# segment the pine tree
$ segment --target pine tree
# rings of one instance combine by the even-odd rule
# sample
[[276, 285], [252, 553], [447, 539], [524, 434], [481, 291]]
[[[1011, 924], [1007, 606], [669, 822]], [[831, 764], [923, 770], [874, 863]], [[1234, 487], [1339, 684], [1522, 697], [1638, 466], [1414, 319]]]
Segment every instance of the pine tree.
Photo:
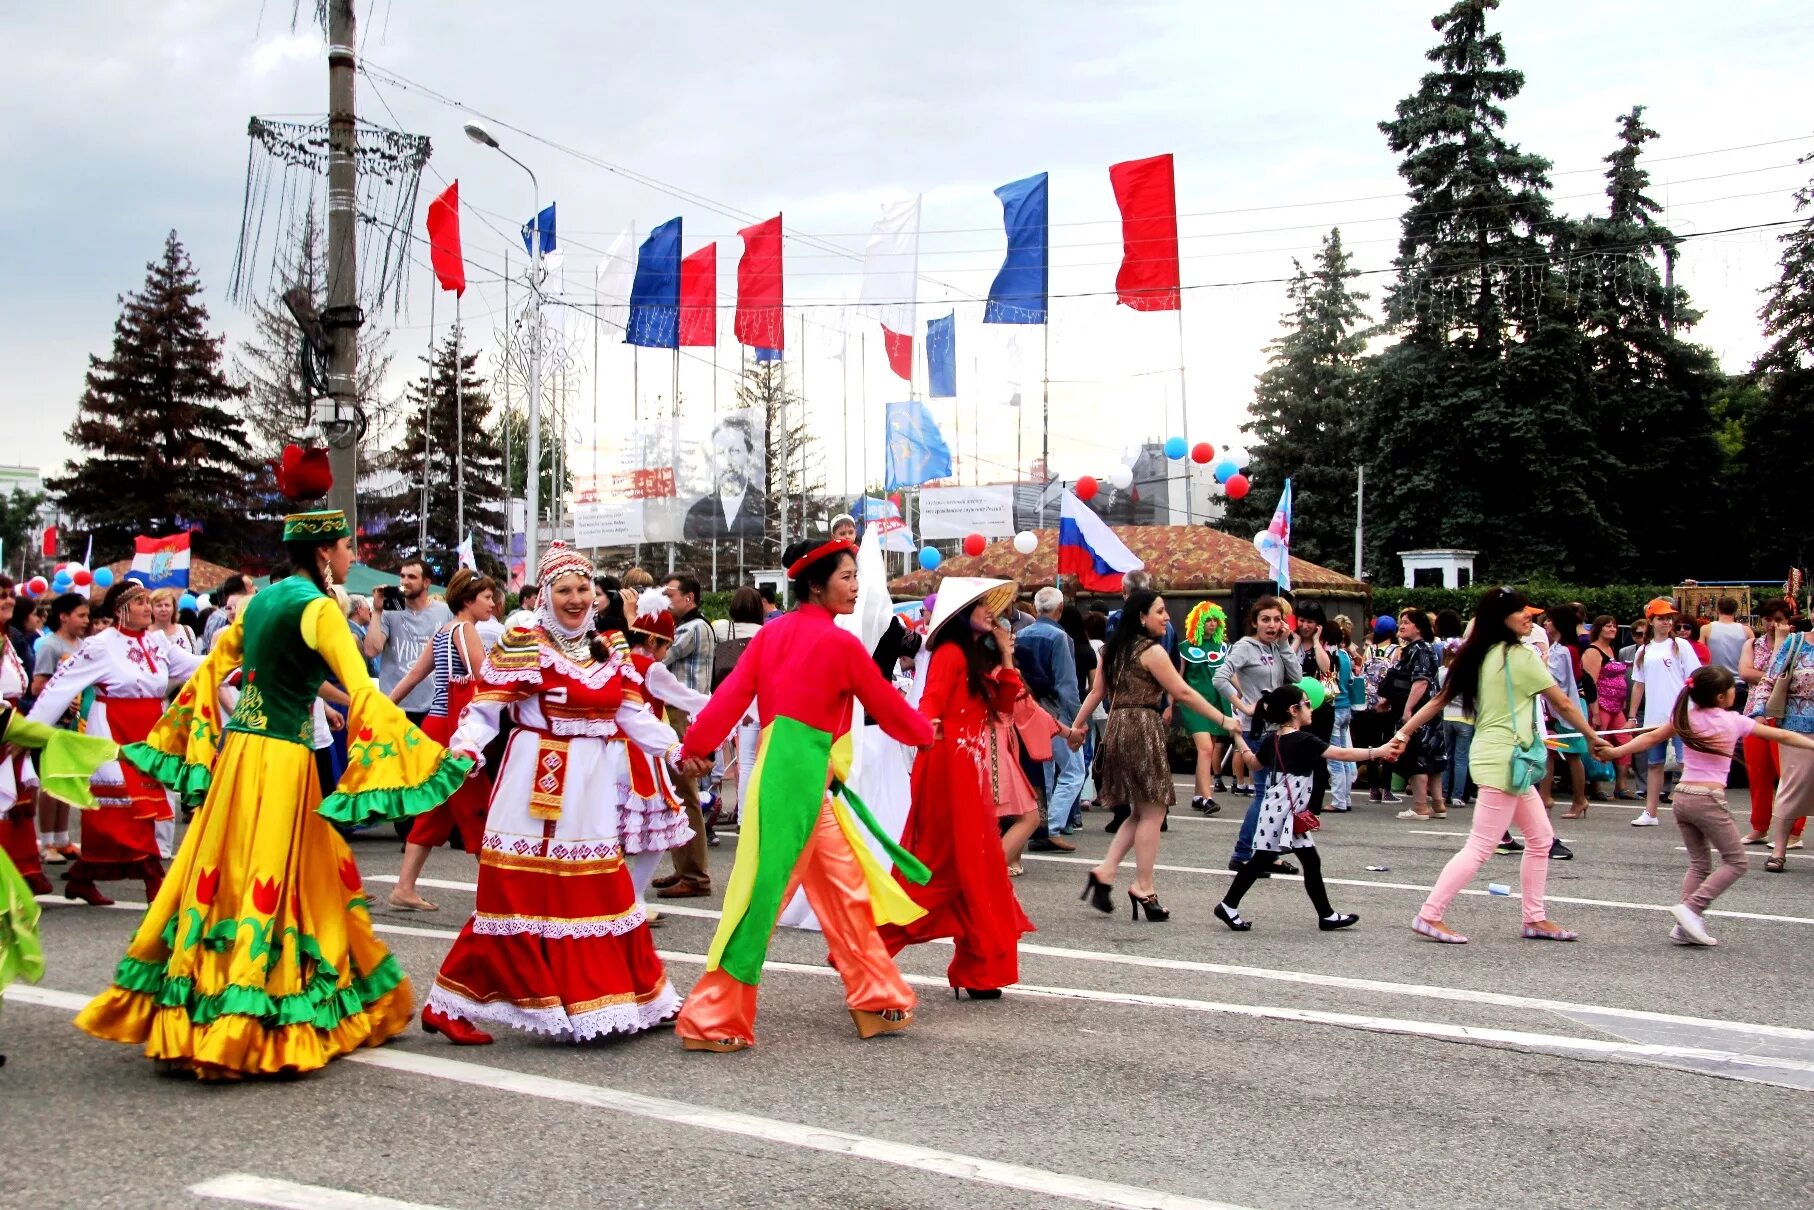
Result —
[[[233, 358], [234, 379], [246, 390], [239, 409], [256, 458], [273, 459], [312, 424], [311, 403], [319, 394], [303, 380], [301, 332], [282, 303], [261, 302], [253, 304], [254, 335], [237, 349]], [[381, 388], [391, 366], [387, 331], [368, 324], [358, 331], [358, 403], [368, 419], [362, 450], [383, 450], [385, 439], [396, 419], [396, 408], [384, 399]], [[280, 290], [299, 285], [318, 301], [326, 295], [325, 245], [312, 209], [305, 213], [294, 256], [279, 271]]]
[[1400, 162], [1411, 203], [1403, 217], [1396, 280], [1387, 295], [1387, 317], [1404, 337], [1373, 364], [1368, 393], [1368, 529], [1374, 569], [1389, 569], [1397, 551], [1427, 546], [1477, 549], [1483, 572], [1512, 576], [1540, 569], [1580, 576], [1599, 575], [1608, 542], [1593, 504], [1608, 472], [1581, 414], [1588, 387], [1577, 329], [1560, 318], [1547, 238], [1554, 226], [1547, 197], [1549, 163], [1506, 140], [1504, 104], [1523, 90], [1523, 74], [1508, 67], [1502, 38], [1486, 27], [1497, 0], [1461, 0], [1432, 21], [1444, 40], [1426, 55], [1437, 67], [1380, 127]]
[[164, 534], [200, 525], [202, 550], [222, 562], [256, 545], [243, 524], [241, 505], [256, 472], [242, 423], [232, 408], [244, 392], [224, 378], [221, 365], [224, 337], [210, 336], [200, 281], [174, 230], [170, 233], [160, 260], [150, 264], [143, 291], [123, 296], [109, 356], [91, 356], [86, 388], [66, 439], [88, 455], [46, 484], [63, 509], [93, 533], [98, 551], [120, 552], [136, 534]]
[[1293, 554], [1332, 566], [1350, 550], [1355, 514], [1355, 487], [1365, 338], [1360, 329], [1367, 295], [1350, 286], [1356, 275], [1337, 229], [1325, 237], [1312, 272], [1294, 262], [1295, 276], [1287, 291], [1292, 310], [1280, 321], [1285, 331], [1269, 345], [1269, 367], [1259, 376], [1249, 420], [1241, 430], [1250, 435], [1249, 474], [1260, 488], [1229, 504], [1224, 528], [1241, 535], [1266, 526], [1277, 499], [1277, 488], [1288, 477], [1293, 483]]
[[[463, 421], [464, 515], [481, 569], [496, 576], [502, 569], [504, 462], [501, 446], [491, 423], [491, 402], [486, 383], [476, 372], [478, 353], [460, 354], [457, 397], [455, 368], [457, 332], [451, 332], [424, 361], [425, 373], [408, 386], [401, 438], [386, 466], [397, 477], [393, 491], [372, 501], [367, 533], [375, 535], [386, 551], [385, 562], [422, 556], [442, 583], [456, 567], [454, 550], [465, 535], [459, 531], [457, 489], [461, 480], [457, 464], [456, 415]], [[425, 452], [428, 478], [427, 543], [421, 540]]]
[[1745, 575], [1739, 552], [1719, 539], [1729, 520], [1728, 495], [1715, 492], [1659, 524], [1656, 504], [1679, 491], [1685, 468], [1718, 464], [1711, 403], [1726, 383], [1711, 352], [1678, 336], [1700, 318], [1681, 289], [1666, 279], [1657, 262], [1672, 263], [1679, 240], [1657, 220], [1662, 208], [1648, 196], [1649, 174], [1641, 165], [1643, 145], [1658, 135], [1643, 123], [1642, 105], [1619, 117], [1619, 147], [1606, 157], [1608, 213], [1570, 224], [1557, 235], [1557, 260], [1574, 321], [1582, 328], [1591, 392], [1588, 408], [1597, 447], [1618, 467], [1617, 487], [1597, 499], [1612, 540], [1606, 553], [1608, 572], [1642, 582], [1672, 581], [1686, 576]]
[[1743, 474], [1738, 495], [1745, 503], [1750, 525], [1753, 574], [1772, 574], [1807, 563], [1807, 528], [1796, 484], [1806, 471], [1800, 456], [1800, 438], [1814, 429], [1814, 184], [1814, 180], [1794, 193], [1797, 213], [1809, 212], [1806, 222], [1783, 236], [1780, 278], [1768, 288], [1760, 314], [1768, 344], [1752, 367], [1762, 393], [1743, 418]]

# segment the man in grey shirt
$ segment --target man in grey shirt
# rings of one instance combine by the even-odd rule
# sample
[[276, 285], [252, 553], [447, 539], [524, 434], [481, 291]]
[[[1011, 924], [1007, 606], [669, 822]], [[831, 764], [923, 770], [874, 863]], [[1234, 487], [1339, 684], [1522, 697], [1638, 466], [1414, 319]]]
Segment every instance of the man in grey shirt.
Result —
[[[404, 562], [398, 576], [403, 608], [396, 608], [382, 588], [374, 596], [375, 614], [361, 646], [366, 656], [379, 658], [379, 686], [387, 694], [407, 674], [440, 627], [453, 619], [444, 602], [431, 596], [427, 566], [418, 558]], [[434, 701], [433, 678], [425, 678], [399, 703], [412, 722], [420, 724]]]
[[[1258, 711], [1259, 698], [1265, 693], [1300, 680], [1303, 674], [1298, 655], [1293, 651], [1284, 619], [1284, 605], [1277, 597], [1265, 596], [1252, 603], [1246, 621], [1248, 634], [1233, 645], [1214, 679], [1215, 687], [1237, 712], [1250, 717], [1248, 744], [1258, 754], [1267, 725]], [[1251, 857], [1260, 808], [1269, 780], [1268, 769], [1263, 765], [1254, 773], [1254, 795], [1245, 816], [1228, 868], [1237, 870]], [[1290, 874], [1298, 873], [1289, 863], [1275, 862], [1272, 871]]]
[[1736, 598], [1728, 596], [1718, 599], [1717, 606], [1718, 620], [1706, 627], [1703, 633], [1703, 640], [1712, 658], [1712, 663], [1731, 672], [1738, 688], [1734, 709], [1744, 710], [1748, 686], [1740, 674], [1740, 660], [1745, 647], [1756, 637], [1750, 629], [1736, 620], [1739, 604]]

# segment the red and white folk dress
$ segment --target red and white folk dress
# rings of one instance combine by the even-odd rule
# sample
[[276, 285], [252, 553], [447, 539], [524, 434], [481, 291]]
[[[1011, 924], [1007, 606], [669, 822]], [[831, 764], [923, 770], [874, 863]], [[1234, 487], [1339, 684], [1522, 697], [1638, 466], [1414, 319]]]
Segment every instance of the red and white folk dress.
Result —
[[[38, 839], [35, 796], [32, 792], [39, 782], [32, 759], [22, 750], [0, 755], [0, 846], [12, 860], [33, 894], [49, 893], [53, 887], [43, 873]], [[0, 633], [0, 704], [17, 707], [29, 686], [30, 677], [12, 643]]]
[[540, 628], [510, 630], [479, 671], [479, 687], [450, 743], [453, 751], [478, 754], [497, 733], [504, 709], [516, 722], [497, 773], [481, 848], [476, 908], [441, 967], [427, 1005], [443, 1015], [482, 1024], [495, 1023], [579, 1041], [606, 1033], [643, 1031], [673, 1016], [681, 1005], [655, 949], [625, 861], [620, 819], [630, 799], [633, 812], [655, 815], [668, 809], [665, 801], [640, 794], [628, 750], [630, 744], [664, 764], [679, 759], [677, 735], [642, 704], [636, 671], [620, 643], [603, 663], [564, 651]]
[[[83, 728], [88, 735], [114, 740], [122, 747], [145, 740], [162, 715], [170, 687], [185, 682], [204, 660], [171, 643], [163, 633], [113, 628], [91, 636], [51, 677], [29, 715], [32, 721], [55, 725], [90, 687], [96, 694]], [[102, 881], [143, 879], [148, 896], [155, 896], [164, 874], [153, 824], [174, 818], [164, 787], [135, 766], [116, 760], [103, 765], [90, 782], [98, 808], [84, 814], [81, 829], [81, 857], [69, 866], [65, 878], [72, 889]]]

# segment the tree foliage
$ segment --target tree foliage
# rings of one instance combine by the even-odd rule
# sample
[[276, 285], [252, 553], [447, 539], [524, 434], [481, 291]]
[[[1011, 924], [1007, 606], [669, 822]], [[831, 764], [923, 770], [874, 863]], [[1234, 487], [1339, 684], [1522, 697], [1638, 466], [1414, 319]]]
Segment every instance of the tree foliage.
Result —
[[[1293, 554], [1330, 567], [1346, 560], [1355, 519], [1356, 468], [1359, 461], [1361, 388], [1366, 294], [1351, 286], [1356, 275], [1337, 228], [1326, 235], [1312, 271], [1294, 262], [1295, 275], [1287, 291], [1292, 308], [1281, 322], [1284, 332], [1269, 345], [1269, 366], [1259, 377], [1249, 419], [1241, 428], [1251, 439], [1250, 473], [1259, 483], [1274, 484], [1292, 478], [1294, 499]], [[1277, 497], [1256, 492], [1228, 505], [1227, 527], [1238, 534], [1265, 527]]]
[[241, 509], [257, 471], [236, 405], [244, 393], [221, 372], [224, 337], [210, 335], [200, 280], [174, 230], [140, 292], [123, 296], [109, 355], [91, 356], [85, 390], [66, 438], [86, 454], [46, 485], [61, 507], [92, 533], [99, 551], [123, 551], [136, 534], [163, 534], [200, 526], [202, 547], [214, 558], [226, 560], [248, 547]]
[[[491, 398], [484, 379], [476, 373], [477, 353], [460, 354], [456, 365], [457, 332], [451, 332], [423, 361], [424, 373], [409, 385], [400, 440], [386, 465], [395, 477], [393, 490], [371, 501], [372, 524], [367, 531], [385, 550], [384, 563], [413, 556], [423, 557], [440, 576], [450, 575], [455, 565], [453, 553], [464, 536], [458, 524], [459, 487], [463, 482], [465, 531], [473, 535], [478, 564], [490, 575], [500, 573], [504, 523], [504, 457], [491, 420]], [[425, 464], [427, 485], [426, 542], [422, 538]]]
[[746, 368], [736, 390], [736, 407], [756, 410], [762, 415], [764, 438], [764, 491], [767, 502], [764, 547], [777, 560], [782, 552], [783, 508], [788, 541], [799, 539], [803, 501], [823, 490], [821, 457], [817, 452], [808, 426], [804, 401], [788, 384], [782, 362], [755, 362]]
[[1814, 181], [1794, 193], [1797, 213], [1809, 216], [1800, 226], [1781, 237], [1780, 276], [1766, 291], [1761, 313], [1767, 345], [1753, 365], [1759, 394], [1742, 416], [1743, 446], [1739, 495], [1748, 518], [1753, 556], [1766, 571], [1807, 564], [1806, 523], [1800, 508], [1800, 492], [1794, 486], [1806, 471], [1800, 455], [1801, 438], [1814, 429]]

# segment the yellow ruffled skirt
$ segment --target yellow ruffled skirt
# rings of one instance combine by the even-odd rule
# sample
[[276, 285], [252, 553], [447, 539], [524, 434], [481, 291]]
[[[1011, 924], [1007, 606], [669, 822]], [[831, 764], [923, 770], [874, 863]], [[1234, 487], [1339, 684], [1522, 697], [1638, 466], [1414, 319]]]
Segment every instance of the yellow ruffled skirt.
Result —
[[360, 876], [346, 842], [316, 811], [322, 796], [312, 752], [301, 745], [230, 731], [214, 766], [208, 795], [114, 976], [113, 984], [77, 1016], [76, 1026], [99, 1038], [144, 1045], [148, 1058], [187, 1067], [204, 1079], [311, 1071], [360, 1046], [377, 1045], [406, 1029], [414, 1016], [410, 984], [395, 960], [374, 935]]

